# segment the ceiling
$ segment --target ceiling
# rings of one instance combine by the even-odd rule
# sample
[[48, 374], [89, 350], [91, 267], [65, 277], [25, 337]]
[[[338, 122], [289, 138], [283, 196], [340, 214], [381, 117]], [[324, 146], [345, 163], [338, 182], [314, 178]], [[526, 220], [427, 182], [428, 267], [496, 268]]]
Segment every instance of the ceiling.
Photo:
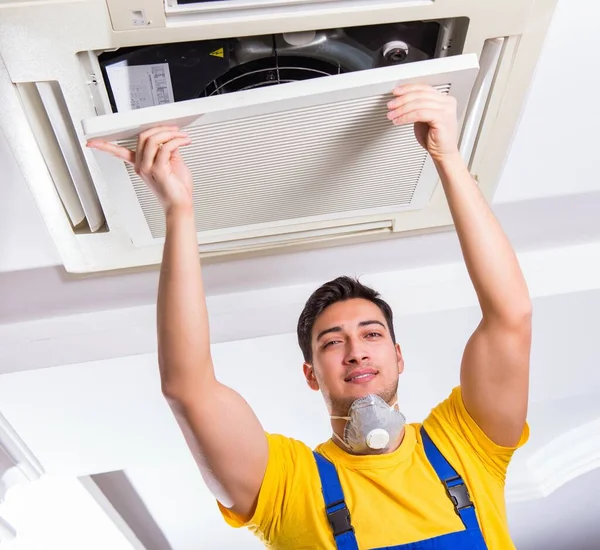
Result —
[[[158, 270], [85, 277], [70, 276], [62, 268], [42, 220], [7, 148], [6, 136], [0, 136], [0, 163], [4, 200], [0, 201], [0, 411], [48, 472], [45, 480], [11, 489], [0, 513], [20, 534], [10, 549], [106, 548], [125, 549], [259, 548], [247, 532], [227, 529], [206, 490], [159, 390], [154, 322]], [[598, 4], [590, 0], [560, 0], [493, 205], [519, 255], [535, 305], [530, 416], [531, 440], [513, 459], [506, 492], [511, 529], [519, 550], [536, 548], [585, 550], [600, 546], [599, 511], [592, 498], [600, 489], [600, 353], [596, 344], [600, 295], [600, 178], [597, 167], [600, 74], [596, 69]], [[386, 297], [396, 313], [396, 329], [408, 366], [401, 379], [400, 402], [410, 421], [419, 421], [458, 381], [458, 367], [464, 343], [480, 318], [475, 297], [466, 274], [454, 232], [445, 233], [236, 261], [207, 263], [205, 271], [214, 359], [221, 380], [239, 390], [252, 405], [266, 429], [291, 435], [313, 445], [329, 436], [320, 395], [308, 391], [301, 375], [301, 357], [292, 331], [304, 300], [318, 284], [341, 273], [360, 274]]]

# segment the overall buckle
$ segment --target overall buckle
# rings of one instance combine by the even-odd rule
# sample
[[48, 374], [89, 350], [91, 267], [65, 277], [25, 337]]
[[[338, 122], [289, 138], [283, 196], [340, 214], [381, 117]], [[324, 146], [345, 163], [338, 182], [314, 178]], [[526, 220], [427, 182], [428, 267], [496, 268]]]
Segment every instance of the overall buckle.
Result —
[[[460, 515], [460, 511], [466, 508], [472, 507], [474, 506], [467, 487], [460, 476], [455, 476], [457, 477], [450, 478], [443, 481], [447, 494], [453, 503], [456, 513]], [[449, 484], [456, 481], [460, 482], [453, 485]]]
[[[354, 531], [350, 519], [350, 513], [344, 501], [342, 500], [331, 504], [328, 508], [327, 517], [332, 528], [334, 536], [334, 538], [347, 532]], [[329, 509], [339, 505], [343, 503], [343, 506], [337, 510], [329, 512]]]

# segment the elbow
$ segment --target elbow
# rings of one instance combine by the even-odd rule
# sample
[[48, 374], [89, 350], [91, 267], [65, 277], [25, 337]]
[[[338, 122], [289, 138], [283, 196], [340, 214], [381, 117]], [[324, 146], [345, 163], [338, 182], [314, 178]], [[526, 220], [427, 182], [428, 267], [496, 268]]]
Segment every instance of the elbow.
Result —
[[164, 380], [161, 380], [161, 391], [165, 399], [169, 402], [176, 402], [182, 397], [180, 388], [175, 385]]
[[514, 322], [517, 327], [530, 331], [531, 329], [533, 313], [533, 306], [530, 298], [528, 297], [516, 310], [515, 315]]
[[182, 373], [180, 369], [174, 369], [172, 364], [166, 364], [165, 362], [159, 361], [159, 365], [161, 385], [161, 391], [163, 395], [169, 403], [181, 401], [184, 398], [185, 388], [191, 385], [188, 374], [186, 372]]
[[204, 396], [214, 390], [217, 381], [213, 373], [206, 369], [197, 369], [175, 376], [166, 373], [161, 368], [161, 392], [170, 405], [177, 404], [182, 406], [186, 404], [197, 400], [200, 396]]
[[168, 406], [178, 420], [187, 418], [187, 413], [193, 405], [193, 398], [188, 391], [184, 392], [180, 387], [169, 386], [163, 383], [161, 387], [162, 394]]
[[505, 327], [513, 332], [513, 333], [521, 335], [524, 337], [530, 338], [532, 330], [532, 309], [531, 304], [525, 304], [520, 308], [516, 308], [506, 318], [503, 323]]
[[164, 397], [170, 404], [177, 403], [182, 404], [188, 401], [195, 388], [197, 385], [192, 382], [186, 383], [178, 380], [174, 381], [162, 379], [161, 382], [161, 391]]
[[531, 334], [532, 326], [533, 308], [531, 300], [528, 298], [519, 303], [511, 303], [501, 310], [489, 315], [484, 315], [484, 321], [488, 324], [493, 324], [496, 326], [501, 326], [509, 330], [514, 333], [518, 333], [528, 336]]
[[533, 309], [531, 299], [528, 297], [510, 305], [510, 310], [506, 314], [508, 323], [520, 327], [531, 324]]
[[167, 404], [172, 411], [177, 414], [182, 414], [186, 403], [187, 399], [182, 390], [178, 387], [171, 384], [167, 384], [163, 381], [161, 384], [161, 391], [164, 398]]

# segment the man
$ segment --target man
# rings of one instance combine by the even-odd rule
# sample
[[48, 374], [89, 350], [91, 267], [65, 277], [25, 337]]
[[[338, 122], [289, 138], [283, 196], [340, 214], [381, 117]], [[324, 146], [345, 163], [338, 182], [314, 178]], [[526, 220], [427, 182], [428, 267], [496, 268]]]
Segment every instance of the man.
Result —
[[483, 313], [482, 321], [468, 342], [462, 361], [460, 386], [420, 424], [405, 425], [396, 403], [397, 380], [404, 367], [400, 346], [396, 345], [391, 308], [372, 290], [345, 276], [327, 283], [310, 297], [298, 323], [298, 340], [304, 356], [304, 372], [309, 388], [321, 391], [330, 412], [333, 437], [312, 452], [305, 444], [283, 436], [266, 434], [250, 407], [237, 393], [216, 380], [211, 358], [208, 321], [193, 217], [191, 177], [177, 150], [191, 140], [175, 127], [149, 129], [140, 135], [136, 152], [98, 141], [88, 144], [128, 161], [157, 195], [165, 209], [167, 232], [158, 294], [158, 343], [162, 389], [174, 410], [206, 482], [215, 495], [226, 521], [234, 526], [248, 525], [269, 547], [283, 549], [315, 548], [514, 549], [508, 532], [504, 501], [505, 472], [514, 450], [525, 442], [531, 332], [531, 305], [526, 284], [512, 248], [457, 151], [456, 101], [425, 85], [408, 85], [395, 89], [387, 117], [395, 124], [413, 124], [418, 142], [429, 151], [440, 175], [465, 259]]

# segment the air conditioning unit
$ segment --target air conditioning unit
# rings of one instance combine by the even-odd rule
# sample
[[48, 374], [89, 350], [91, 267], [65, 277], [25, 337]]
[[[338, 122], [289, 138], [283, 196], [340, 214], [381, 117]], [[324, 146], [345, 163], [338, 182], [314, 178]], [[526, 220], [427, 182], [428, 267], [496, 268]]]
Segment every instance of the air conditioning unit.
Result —
[[460, 149], [486, 198], [492, 197], [554, 7], [557, 0], [219, 0], [42, 0], [0, 4], [0, 123], [68, 271], [89, 272], [136, 267], [159, 263], [166, 229], [159, 204], [132, 169], [120, 161], [84, 147], [88, 138], [104, 138], [133, 148], [138, 132], [156, 125], [176, 123], [190, 133], [194, 143], [181, 152], [194, 175], [194, 201], [199, 250], [202, 256], [230, 256], [353, 242], [437, 230], [452, 223], [432, 161], [416, 141], [411, 126], [393, 126], [384, 115], [393, 89], [401, 83], [424, 82], [456, 97], [462, 125]]

